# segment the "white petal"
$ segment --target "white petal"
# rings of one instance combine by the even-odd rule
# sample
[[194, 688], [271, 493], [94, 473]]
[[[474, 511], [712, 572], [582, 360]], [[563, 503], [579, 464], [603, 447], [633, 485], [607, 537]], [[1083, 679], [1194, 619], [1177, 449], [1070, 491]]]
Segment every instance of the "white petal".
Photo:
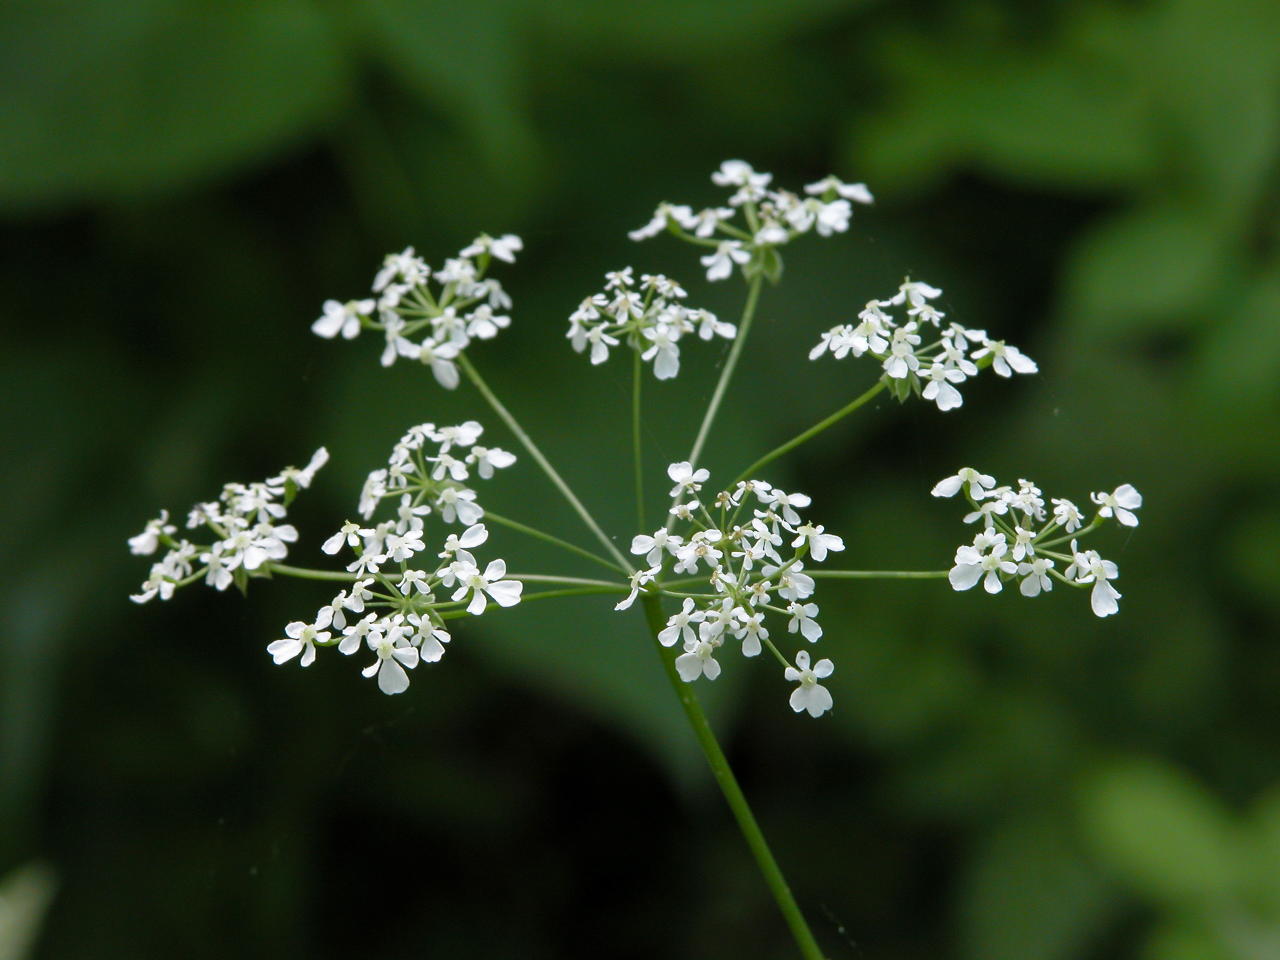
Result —
[[403, 667], [393, 659], [381, 660], [381, 664], [378, 674], [378, 687], [385, 694], [392, 695], [401, 693], [409, 687], [409, 678]]

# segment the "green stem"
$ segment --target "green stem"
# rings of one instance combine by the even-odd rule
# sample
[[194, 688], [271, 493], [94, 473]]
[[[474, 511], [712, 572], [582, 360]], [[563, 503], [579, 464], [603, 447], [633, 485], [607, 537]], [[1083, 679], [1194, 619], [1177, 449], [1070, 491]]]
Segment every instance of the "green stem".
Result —
[[735, 479], [734, 483], [754, 478], [756, 471], [815, 436], [857, 410], [876, 396], [886, 387], [886, 381], [882, 379], [848, 404], [762, 457], [745, 470]]
[[633, 352], [632, 429], [633, 441], [634, 481], [638, 530], [645, 530], [643, 484], [643, 461], [641, 437], [641, 397], [643, 369], [640, 350], [636, 348]]
[[282, 564], [270, 563], [266, 568], [272, 573], [304, 579], [345, 582], [350, 583], [356, 580], [355, 575], [341, 571], [330, 571], [296, 567]]
[[498, 399], [463, 352], [457, 359], [458, 364], [484, 398], [508, 427], [574, 510], [620, 566], [629, 572], [633, 569], [567, 484], [542, 453], [532, 439], [522, 428], [511, 413]]
[[912, 580], [943, 579], [948, 576], [948, 571], [871, 571], [849, 570], [805, 570], [808, 575], [815, 578], [850, 579], [908, 579]]
[[759, 274], [751, 280], [746, 303], [738, 327], [737, 333], [705, 414], [688, 459], [691, 464], [696, 468], [708, 435], [744, 347], [755, 313], [763, 281], [763, 275]]
[[766, 840], [696, 697], [692, 685], [681, 680], [674, 666], [674, 658], [656, 642], [656, 636], [665, 626], [660, 600], [655, 594], [642, 595], [646, 619], [669, 681], [681, 704], [699, 745], [753, 855], [760, 871], [787, 923], [801, 953], [806, 960], [823, 960], [823, 955], [768, 845]]
[[[744, 347], [757, 307], [763, 281], [763, 274], [757, 274], [750, 282], [747, 300], [738, 325], [737, 333], [698, 431], [688, 459], [691, 465], [696, 469], [708, 435]], [[675, 515], [669, 513], [664, 528], [671, 531], [676, 519]], [[672, 506], [676, 505], [681, 499], [679, 495], [672, 500]]]
[[621, 585], [612, 585], [610, 586], [591, 586], [539, 592], [523, 595], [521, 599], [521, 603], [533, 600], [593, 595], [625, 593], [628, 587]]
[[630, 588], [627, 584], [610, 581], [567, 576], [514, 573], [507, 573], [507, 578], [529, 583], [541, 583], [609, 588], [613, 592], [628, 593]]
[[605, 566], [614, 571], [625, 572], [617, 565], [611, 561], [599, 555], [560, 538], [501, 515], [496, 514], [486, 508], [484, 519], [493, 521], [498, 524], [554, 545]]

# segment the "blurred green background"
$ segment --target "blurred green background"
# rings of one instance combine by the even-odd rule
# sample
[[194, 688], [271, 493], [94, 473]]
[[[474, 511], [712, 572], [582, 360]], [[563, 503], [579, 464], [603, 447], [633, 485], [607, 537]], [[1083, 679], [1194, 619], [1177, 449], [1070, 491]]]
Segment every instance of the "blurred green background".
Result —
[[[378, 368], [374, 344], [334, 345], [307, 332], [324, 299], [361, 296], [384, 252], [412, 243], [435, 264], [481, 231], [521, 233], [526, 255], [499, 275], [516, 300], [514, 328], [472, 356], [618, 537], [631, 536], [625, 363], [592, 369], [562, 340], [569, 310], [623, 263], [683, 278], [697, 303], [736, 314], [741, 285], [705, 285], [691, 251], [663, 238], [637, 248], [624, 238], [663, 199], [708, 204], [720, 195], [705, 178], [723, 158], [742, 156], [794, 188], [830, 171], [876, 191], [846, 237], [792, 247], [782, 287], [765, 292], [759, 326], [707, 462], [723, 478], [873, 382], [870, 364], [803, 361], [816, 336], [909, 274], [943, 287], [950, 317], [1007, 336], [1040, 362], [1038, 377], [974, 383], [960, 412], [882, 402], [777, 466], [769, 479], [814, 496], [814, 516], [846, 537], [845, 567], [943, 568], [965, 534], [955, 504], [929, 498], [931, 484], [966, 462], [1074, 499], [1130, 481], [1147, 497], [1139, 530], [1108, 532], [1097, 546], [1121, 565], [1122, 614], [1097, 621], [1083, 595], [954, 594], [939, 582], [821, 586], [837, 710], [819, 723], [790, 714], [775, 670], [734, 660], [712, 690], [715, 722], [827, 955], [868, 960], [1263, 960], [1280, 957], [1280, 500], [1280, 6], [1270, 0], [1106, 2], [520, 2], [52, 0], [0, 6], [0, 286], [5, 394], [4, 630], [0, 650], [0, 957], [791, 957], [794, 949], [694, 748], [640, 625], [591, 598], [483, 617], [403, 697], [385, 698], [343, 658], [323, 657], [310, 671], [274, 668], [263, 646], [329, 594], [312, 583], [256, 584], [248, 599], [196, 589], [141, 609], [126, 600], [147, 569], [124, 544], [161, 505], [180, 515], [229, 480], [259, 479], [327, 444], [335, 460], [295, 506], [301, 564], [354, 505], [358, 484], [410, 422], [482, 418], [493, 442], [515, 447], [471, 391], [443, 394], [423, 371]], [[651, 476], [685, 452], [720, 358], [692, 349], [677, 382], [649, 385]], [[587, 542], [527, 459], [488, 488], [483, 502]], [[504, 531], [493, 542], [514, 568], [592, 574]]]

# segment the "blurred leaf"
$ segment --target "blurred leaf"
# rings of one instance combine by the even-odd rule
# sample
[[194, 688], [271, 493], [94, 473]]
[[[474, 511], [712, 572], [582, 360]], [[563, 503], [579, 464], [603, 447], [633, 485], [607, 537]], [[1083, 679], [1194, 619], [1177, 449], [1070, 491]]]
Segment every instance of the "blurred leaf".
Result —
[[24, 960], [31, 955], [42, 920], [55, 891], [55, 880], [51, 868], [41, 863], [30, 863], [12, 872], [0, 881], [0, 960]]
[[1275, 268], [1252, 285], [1238, 299], [1224, 306], [1223, 316], [1205, 328], [1194, 371], [1194, 395], [1204, 398], [1222, 410], [1238, 414], [1243, 404], [1246, 409], [1275, 402], [1280, 393], [1276, 375], [1280, 363], [1280, 268]]
[[1013, 181], [1089, 187], [1123, 185], [1139, 180], [1155, 160], [1141, 88], [1131, 82], [1129, 53], [1112, 55], [1075, 42], [1074, 36], [1091, 37], [1090, 27], [1075, 23], [1073, 34], [1052, 39], [1050, 46], [1012, 53], [1008, 37], [995, 38], [964, 28], [925, 40], [910, 35], [882, 46], [878, 52], [898, 86], [898, 100], [883, 111], [859, 135], [855, 153], [866, 162], [868, 178], [889, 189], [911, 184], [929, 170], [968, 162]]
[[1142, 952], [1146, 960], [1242, 960], [1242, 956], [1229, 948], [1207, 927], [1184, 922], [1158, 929], [1146, 944]]
[[1198, 303], [1211, 289], [1228, 255], [1222, 230], [1206, 219], [1205, 211], [1168, 201], [1138, 208], [1117, 217], [1095, 229], [1080, 243], [1071, 262], [1067, 314], [1076, 330], [1090, 334], [1101, 332], [1122, 336], [1175, 322], [1184, 324], [1195, 319], [1197, 313], [1187, 308]]
[[320, 125], [342, 100], [346, 78], [342, 55], [321, 13], [305, 0], [263, 0], [255, 3], [221, 4], [189, 0], [133, 0], [126, 4], [103, 4], [81, 0], [52, 0], [46, 3], [20, 2], [0, 6], [0, 86], [7, 91], [0, 115], [0, 205], [15, 208], [71, 203], [124, 194], [161, 191], [241, 165], [279, 149]]
[[1109, 903], [1106, 886], [1073, 847], [1062, 822], [1039, 814], [1004, 825], [987, 839], [971, 862], [967, 880], [961, 884], [964, 954], [977, 960], [1062, 960], [1080, 955], [1080, 948], [1105, 920]]
[[[528, 179], [538, 170], [538, 147], [521, 94], [524, 52], [515, 35], [517, 14], [523, 7], [511, 0], [479, 0], [464, 4], [423, 3], [416, 0], [369, 0], [356, 6], [369, 42], [368, 53], [382, 61], [416, 93], [470, 133], [481, 146], [493, 172], [503, 174], [502, 192], [519, 194], [528, 190]], [[433, 130], [430, 140], [449, 141], [445, 131]], [[447, 145], [439, 142], [425, 151], [426, 157]], [[508, 162], [511, 156], [522, 156], [523, 163], [513, 166]], [[473, 175], [456, 179], [460, 182], [485, 180]]]
[[[691, 57], [703, 58], [712, 47], [721, 53], [727, 49], [758, 45], [763, 36], [773, 40], [789, 31], [805, 29], [837, 14], [844, 15], [866, 4], [866, 0], [795, 0], [782, 4], [769, 0], [737, 0], [730, 11], [720, 0], [650, 0], [644, 4], [602, 3], [591, 0], [562, 0], [558, 3], [538, 5], [545, 29], [605, 54], [620, 52], [686, 64]], [[604, 39], [609, 49], [602, 52], [598, 45]]]
[[1225, 812], [1205, 790], [1178, 771], [1156, 760], [1138, 759], [1116, 763], [1087, 779], [1081, 792], [1081, 807], [1084, 831], [1100, 860], [1120, 873], [1145, 894], [1161, 900], [1202, 904], [1232, 895], [1240, 884], [1243, 851], [1238, 837]]

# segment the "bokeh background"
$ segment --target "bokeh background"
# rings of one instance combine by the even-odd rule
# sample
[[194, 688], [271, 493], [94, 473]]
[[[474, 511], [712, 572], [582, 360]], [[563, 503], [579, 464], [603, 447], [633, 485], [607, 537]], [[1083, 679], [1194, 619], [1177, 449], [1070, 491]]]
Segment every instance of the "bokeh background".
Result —
[[[361, 296], [384, 252], [412, 243], [435, 264], [482, 230], [525, 237], [522, 262], [500, 274], [516, 301], [514, 328], [472, 355], [613, 532], [631, 536], [625, 362], [592, 369], [562, 340], [568, 311], [615, 266], [667, 271], [726, 316], [740, 309], [740, 285], [705, 285], [690, 250], [664, 238], [636, 248], [624, 238], [663, 199], [707, 205], [719, 196], [706, 177], [726, 157], [744, 157], [794, 188], [830, 171], [876, 191], [847, 237], [793, 246], [782, 286], [771, 291], [707, 463], [724, 477], [866, 387], [870, 365], [803, 360], [816, 335], [911, 274], [943, 287], [950, 316], [1010, 337], [1041, 363], [1038, 377], [973, 383], [960, 412], [883, 401], [772, 469], [771, 480], [812, 494], [815, 515], [847, 538], [842, 566], [940, 569], [965, 536], [956, 505], [928, 497], [933, 482], [965, 463], [1075, 499], [1130, 481], [1147, 497], [1138, 531], [1109, 531], [1097, 545], [1121, 566], [1122, 614], [1099, 622], [1080, 593], [955, 595], [942, 583], [824, 584], [821, 593], [837, 709], [818, 723], [786, 710], [787, 685], [765, 664], [734, 661], [708, 694], [717, 726], [827, 955], [868, 960], [1265, 960], [1280, 957], [1280, 463], [1280, 7], [1270, 0], [1103, 2], [520, 2], [61, 0], [0, 6], [0, 301], [4, 315], [4, 627], [0, 641], [0, 953], [2, 957], [790, 957], [794, 950], [686, 731], [637, 616], [612, 616], [604, 599], [532, 606], [467, 624], [442, 665], [417, 671], [407, 696], [384, 698], [343, 657], [324, 657], [309, 671], [274, 668], [263, 646], [328, 594], [314, 583], [255, 584], [247, 600], [196, 588], [141, 609], [126, 600], [147, 570], [124, 543], [162, 505], [179, 514], [229, 481], [261, 478], [327, 444], [334, 461], [295, 506], [299, 563], [319, 560], [318, 542], [353, 510], [359, 483], [409, 423], [488, 416], [474, 392], [443, 393], [422, 370], [378, 368], [374, 343], [332, 344], [307, 332], [324, 299]], [[691, 349], [679, 380], [649, 387], [651, 476], [685, 452], [721, 357]], [[527, 460], [485, 491], [488, 505], [588, 542]], [[515, 568], [593, 573], [504, 531], [493, 540]]]

